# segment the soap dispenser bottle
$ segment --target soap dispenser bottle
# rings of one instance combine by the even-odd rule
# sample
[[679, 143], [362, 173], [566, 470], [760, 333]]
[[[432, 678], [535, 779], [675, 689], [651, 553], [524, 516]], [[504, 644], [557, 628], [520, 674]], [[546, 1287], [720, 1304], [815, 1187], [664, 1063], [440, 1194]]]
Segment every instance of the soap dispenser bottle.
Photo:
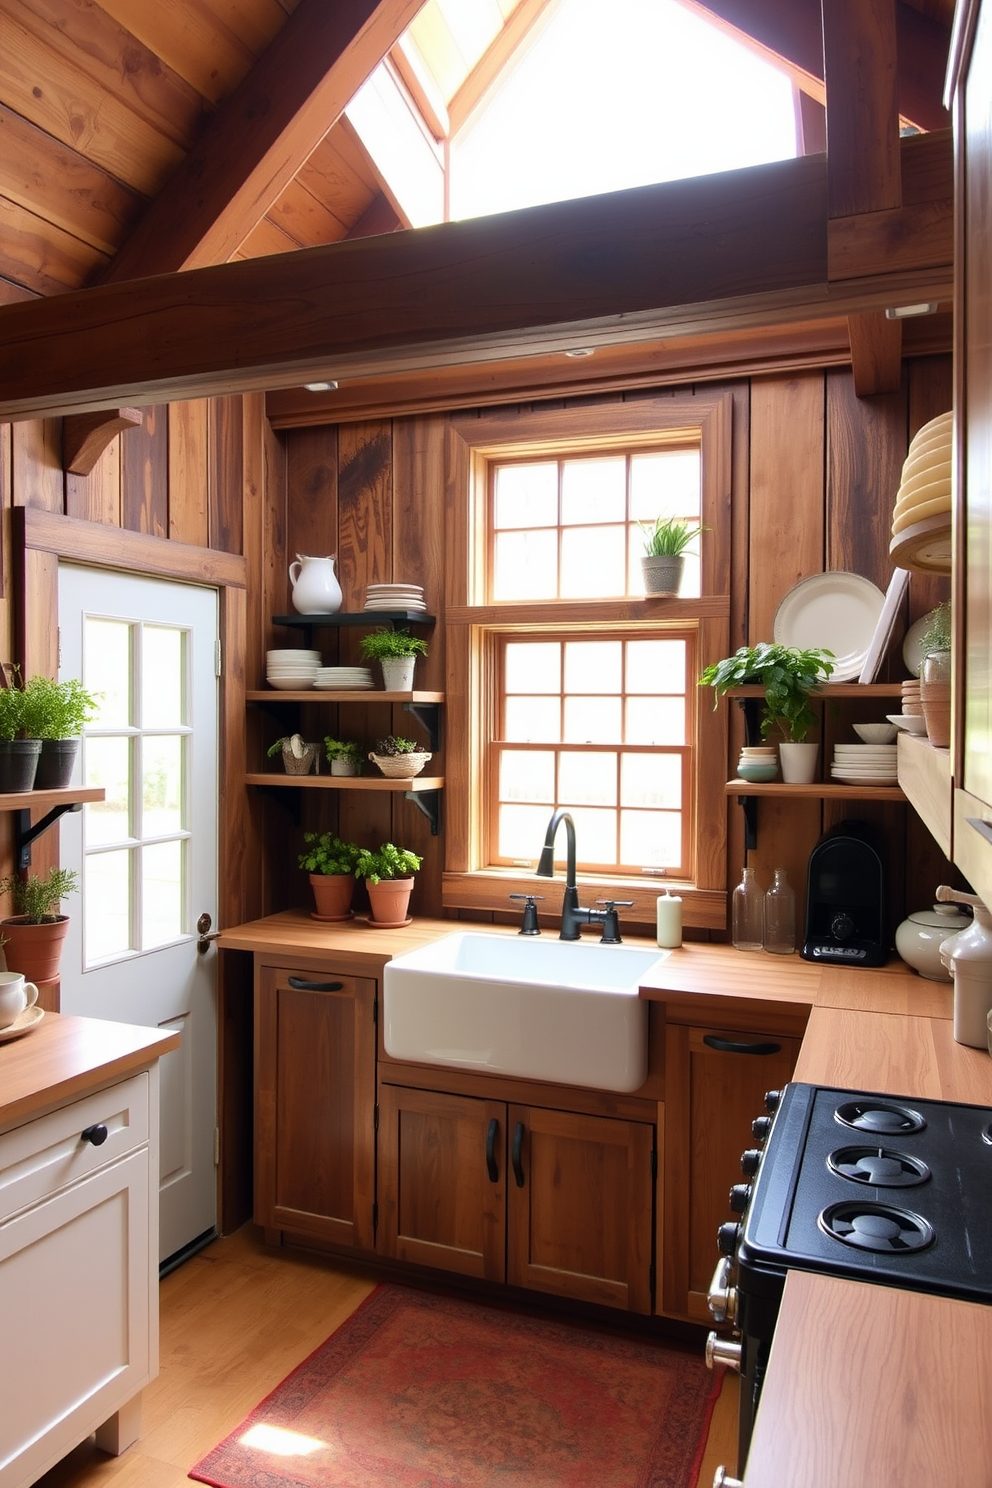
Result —
[[988, 1048], [988, 1015], [992, 1005], [992, 916], [984, 903], [976, 896], [963, 893], [941, 884], [936, 891], [936, 899], [941, 902], [954, 902], [971, 905], [974, 915], [973, 925], [941, 942], [940, 953], [954, 979], [953, 1020], [953, 1037], [957, 1042], [982, 1049]]

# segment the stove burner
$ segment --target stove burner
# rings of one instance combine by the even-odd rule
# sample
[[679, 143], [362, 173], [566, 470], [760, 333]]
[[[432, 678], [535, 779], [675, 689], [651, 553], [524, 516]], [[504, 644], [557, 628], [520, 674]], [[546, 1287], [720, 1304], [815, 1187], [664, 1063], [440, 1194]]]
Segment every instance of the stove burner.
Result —
[[845, 1202], [829, 1206], [818, 1216], [818, 1225], [825, 1234], [857, 1249], [886, 1254], [903, 1254], [924, 1249], [932, 1243], [935, 1236], [931, 1226], [919, 1215], [887, 1205], [869, 1203]]
[[834, 1118], [839, 1122], [858, 1130], [893, 1135], [905, 1135], [919, 1132], [925, 1129], [926, 1121], [919, 1113], [907, 1107], [870, 1098], [848, 1102], [837, 1107]]
[[827, 1159], [830, 1169], [842, 1178], [866, 1185], [886, 1187], [916, 1186], [930, 1179], [930, 1170], [923, 1162], [883, 1148], [851, 1146], [835, 1150]]

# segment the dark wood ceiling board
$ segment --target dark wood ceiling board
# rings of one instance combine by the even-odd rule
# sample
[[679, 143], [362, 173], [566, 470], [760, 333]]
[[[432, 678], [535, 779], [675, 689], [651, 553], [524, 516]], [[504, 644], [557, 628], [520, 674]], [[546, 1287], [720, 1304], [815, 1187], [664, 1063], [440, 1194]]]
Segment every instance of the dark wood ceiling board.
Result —
[[19, 303], [36, 298], [39, 292], [31, 290], [22, 284], [16, 283], [9, 279], [0, 276], [0, 305]]
[[370, 166], [360, 172], [356, 167], [357, 154], [342, 120], [327, 135], [301, 169], [296, 180], [341, 221], [353, 223], [365, 212], [379, 193], [378, 183]]
[[379, 193], [372, 201], [367, 209], [348, 231], [348, 238], [353, 239], [401, 230], [404, 226], [391, 203], [384, 193]]
[[832, 219], [900, 207], [901, 203], [901, 165], [897, 95], [895, 0], [829, 0], [823, 11], [823, 27], [827, 123], [828, 213]]
[[0, 194], [42, 217], [109, 256], [141, 212], [146, 201], [86, 159], [0, 104]]
[[[184, 150], [190, 147], [210, 109], [204, 97], [98, 3], [81, 4], [79, 0], [5, 0], [4, 9], [48, 48], [91, 77], [99, 86]], [[129, 13], [147, 8], [130, 5]]]
[[245, 240], [238, 251], [235, 259], [250, 259], [298, 251], [303, 245], [267, 217], [261, 220]]
[[0, 196], [0, 275], [41, 296], [58, 296], [86, 282], [93, 272], [107, 261], [106, 255], [16, 203]]
[[106, 94], [98, 82], [54, 53], [9, 13], [0, 12], [0, 97], [13, 110], [62, 143], [74, 149], [124, 183], [148, 196], [154, 195], [183, 157], [178, 147], [119, 100]]
[[292, 180], [269, 211], [267, 218], [305, 248], [342, 240], [348, 235], [349, 224], [316, 199], [299, 180]]
[[[211, 103], [216, 104], [233, 92], [250, 69], [256, 54], [220, 20], [215, 10], [201, 0], [172, 0], [168, 3], [137, 3], [133, 0], [100, 0], [101, 7], [142, 41], [146, 47]], [[277, 24], [285, 25], [285, 16]]]
[[340, 0], [331, 8], [322, 0], [303, 0], [246, 80], [219, 111], [117, 257], [107, 277], [114, 281], [228, 260], [282, 192], [423, 1], [414, 0]]
[[389, 183], [368, 151], [357, 132], [346, 116], [342, 115], [325, 138], [324, 143], [330, 143], [357, 180], [365, 185], [376, 196], [381, 194], [386, 196], [402, 226], [408, 228], [412, 225]]

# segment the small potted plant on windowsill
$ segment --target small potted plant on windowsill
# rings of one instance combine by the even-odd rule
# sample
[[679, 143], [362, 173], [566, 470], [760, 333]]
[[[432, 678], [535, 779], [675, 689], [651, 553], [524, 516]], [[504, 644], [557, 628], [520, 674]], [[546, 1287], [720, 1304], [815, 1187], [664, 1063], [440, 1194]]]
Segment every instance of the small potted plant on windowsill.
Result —
[[325, 753], [330, 765], [330, 775], [345, 776], [354, 776], [360, 774], [364, 751], [362, 745], [354, 741], [341, 741], [327, 736], [324, 740]]
[[61, 900], [78, 889], [78, 875], [70, 870], [54, 867], [44, 879], [33, 873], [24, 879], [15, 873], [0, 880], [0, 896], [11, 894], [16, 915], [0, 920], [0, 930], [7, 969], [22, 973], [27, 980], [39, 985], [57, 978], [63, 942], [68, 929], [69, 918], [59, 912]]
[[414, 882], [413, 874], [421, 867], [422, 858], [410, 850], [397, 848], [393, 843], [383, 843], [378, 850], [360, 849], [355, 869], [355, 877], [366, 881], [371, 909], [371, 924], [386, 928], [400, 928], [410, 923], [408, 908]]
[[673, 597], [678, 596], [684, 571], [686, 553], [690, 545], [705, 529], [702, 525], [679, 518], [658, 516], [652, 526], [641, 525], [644, 536], [644, 551], [641, 562], [646, 595]]
[[383, 775], [389, 778], [411, 778], [420, 773], [432, 757], [431, 753], [421, 750], [415, 741], [398, 736], [389, 735], [377, 741], [369, 755], [369, 759], [377, 766]]
[[316, 907], [311, 913], [315, 919], [334, 922], [352, 918], [351, 905], [360, 850], [356, 843], [344, 841], [330, 832], [304, 834], [304, 840], [309, 849], [298, 857], [299, 866], [308, 872]]
[[818, 743], [807, 741], [806, 735], [818, 723], [809, 698], [834, 671], [832, 653], [817, 648], [801, 649], [763, 642], [753, 647], [740, 647], [733, 655], [705, 668], [699, 677], [700, 684], [713, 686], [718, 697], [737, 687], [758, 684], [765, 690], [760, 726], [761, 737], [766, 738], [777, 726], [785, 736], [779, 747], [783, 781], [796, 784], [811, 782], [815, 775]]
[[382, 671], [384, 688], [388, 691], [405, 692], [412, 691], [416, 658], [428, 654], [425, 642], [419, 638], [411, 636], [408, 631], [381, 628], [362, 637], [360, 643], [363, 660], [379, 661]]
[[267, 751], [268, 757], [281, 756], [285, 772], [290, 775], [305, 775], [310, 773], [312, 767], [316, 766], [319, 773], [319, 746], [315, 743], [306, 743], [298, 733], [276, 740]]
[[23, 731], [28, 737], [42, 741], [34, 783], [34, 789], [62, 789], [69, 786], [84, 726], [98, 712], [98, 700], [75, 677], [59, 682], [39, 674], [28, 681], [23, 692]]

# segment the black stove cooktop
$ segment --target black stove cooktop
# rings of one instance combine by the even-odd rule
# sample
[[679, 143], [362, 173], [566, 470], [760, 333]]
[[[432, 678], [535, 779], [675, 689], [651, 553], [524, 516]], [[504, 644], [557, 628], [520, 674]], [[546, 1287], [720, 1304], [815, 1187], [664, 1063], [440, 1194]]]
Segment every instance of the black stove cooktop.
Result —
[[754, 1185], [737, 1254], [742, 1289], [790, 1269], [814, 1270], [992, 1304], [992, 1108], [813, 1086], [796, 1083], [785, 1087]]

